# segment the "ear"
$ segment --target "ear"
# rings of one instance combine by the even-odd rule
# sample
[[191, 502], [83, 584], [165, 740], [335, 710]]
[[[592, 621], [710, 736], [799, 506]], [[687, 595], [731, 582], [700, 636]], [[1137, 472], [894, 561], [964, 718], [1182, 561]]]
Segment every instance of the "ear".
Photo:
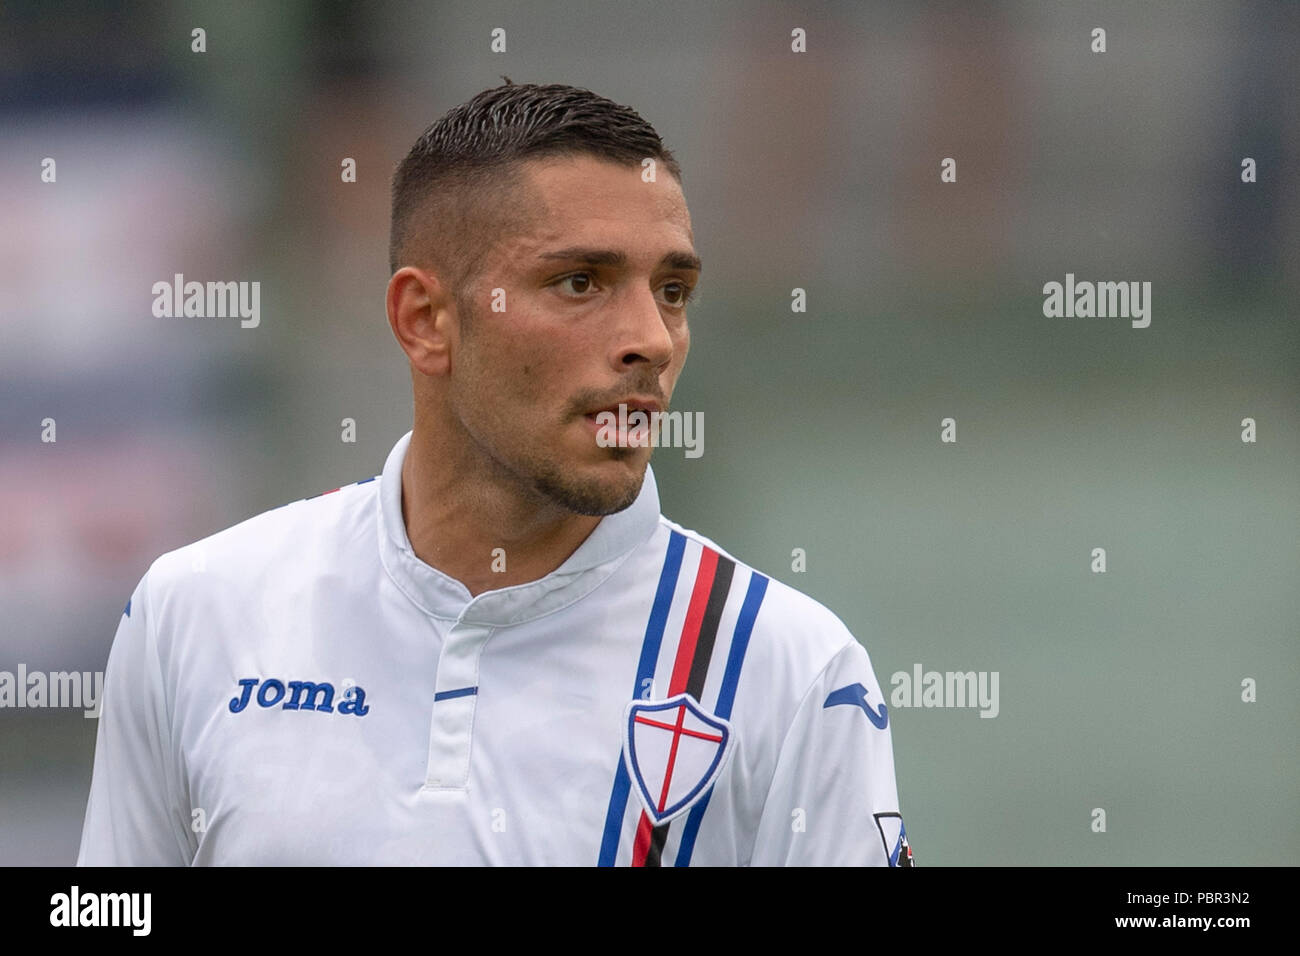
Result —
[[429, 376], [447, 375], [451, 367], [451, 354], [455, 345], [454, 299], [435, 275], [413, 266], [404, 266], [390, 277], [386, 294], [387, 317], [394, 335], [415, 370]]

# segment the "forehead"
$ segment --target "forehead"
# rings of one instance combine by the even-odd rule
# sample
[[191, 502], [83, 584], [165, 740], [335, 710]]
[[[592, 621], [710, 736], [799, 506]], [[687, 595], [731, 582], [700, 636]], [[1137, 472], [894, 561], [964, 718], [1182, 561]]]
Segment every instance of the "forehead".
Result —
[[513, 256], [555, 245], [599, 244], [624, 250], [630, 255], [659, 256], [670, 249], [693, 252], [693, 236], [685, 198], [675, 178], [661, 164], [656, 171], [656, 182], [644, 182], [640, 166], [626, 166], [589, 156], [539, 158], [521, 164], [520, 173], [525, 186], [519, 199], [530, 208], [522, 210], [524, 223], [510, 235], [504, 236], [502, 245]]

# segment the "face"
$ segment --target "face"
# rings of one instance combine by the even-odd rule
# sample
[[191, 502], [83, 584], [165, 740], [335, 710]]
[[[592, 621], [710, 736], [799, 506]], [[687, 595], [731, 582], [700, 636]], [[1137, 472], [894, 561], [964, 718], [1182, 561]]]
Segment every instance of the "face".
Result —
[[450, 410], [499, 476], [572, 512], [592, 516], [612, 513], [630, 505], [641, 489], [651, 447], [623, 447], [601, 447], [597, 413], [626, 404], [632, 410], [666, 411], [690, 345], [685, 305], [700, 276], [689, 216], [680, 185], [666, 172], [647, 184], [640, 170], [589, 157], [535, 160], [522, 166], [527, 187], [519, 199], [532, 205], [529, 226], [498, 239], [488, 252], [473, 284], [458, 297], [473, 315], [460, 315], [459, 334], [450, 369]]

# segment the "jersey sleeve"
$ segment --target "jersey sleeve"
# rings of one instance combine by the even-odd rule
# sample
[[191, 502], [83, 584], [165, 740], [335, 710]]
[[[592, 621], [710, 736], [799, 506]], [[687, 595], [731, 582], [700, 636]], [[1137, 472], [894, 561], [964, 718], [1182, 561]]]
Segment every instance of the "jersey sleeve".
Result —
[[751, 864], [757, 866], [911, 866], [911, 856], [899, 811], [888, 711], [865, 649], [855, 641], [838, 652], [813, 683], [802, 700], [784, 740], [758, 828]]
[[109, 655], [96, 740], [93, 773], [77, 862], [78, 866], [132, 866], [189, 865], [191, 858], [184, 821], [188, 821], [188, 810], [182, 815], [175, 796], [177, 791], [170, 773], [170, 721], [149, 598], [149, 573], [145, 573], [124, 609]]

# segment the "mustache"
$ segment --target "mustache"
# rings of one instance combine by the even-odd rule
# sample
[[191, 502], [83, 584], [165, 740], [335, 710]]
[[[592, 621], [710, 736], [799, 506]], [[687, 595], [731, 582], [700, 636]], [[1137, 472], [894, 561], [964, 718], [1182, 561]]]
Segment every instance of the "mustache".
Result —
[[634, 395], [653, 399], [659, 403], [665, 412], [669, 410], [669, 402], [656, 379], [648, 380], [631, 380], [616, 389], [586, 389], [576, 394], [570, 404], [570, 412], [573, 417], [584, 416], [588, 410], [594, 408], [615, 407], [630, 395]]

